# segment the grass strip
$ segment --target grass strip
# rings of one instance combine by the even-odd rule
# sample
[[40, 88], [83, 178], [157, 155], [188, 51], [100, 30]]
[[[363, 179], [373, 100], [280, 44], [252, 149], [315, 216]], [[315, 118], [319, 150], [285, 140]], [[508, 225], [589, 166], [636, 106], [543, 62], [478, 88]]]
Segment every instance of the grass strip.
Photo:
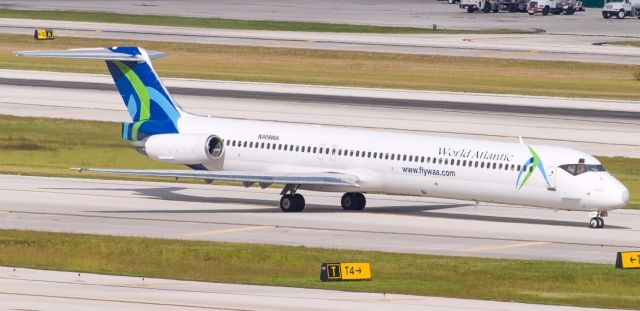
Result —
[[[302, 49], [232, 46], [166, 42], [88, 39], [84, 38], [60, 38], [48, 41], [34, 41], [31, 36], [0, 34], [0, 68], [13, 69], [92, 73], [108, 73], [103, 62], [59, 59], [45, 59], [16, 57], [12, 51], [40, 49], [62, 49], [83, 47], [141, 45], [148, 49], [168, 52], [170, 56], [155, 61], [154, 66], [162, 77], [174, 77], [242, 81], [271, 82], [319, 85], [369, 87], [505, 94], [516, 94], [607, 99], [640, 100], [640, 82], [635, 80], [634, 73], [638, 71], [638, 66], [568, 62], [515, 60], [488, 58], [458, 57]], [[298, 42], [301, 47], [314, 43]]]
[[326, 32], [343, 33], [366, 33], [389, 34], [494, 34], [512, 34], [535, 33], [534, 29], [530, 31], [511, 29], [456, 30], [425, 28], [343, 24], [310, 22], [260, 20], [249, 20], [201, 17], [189, 17], [165, 15], [139, 15], [103, 12], [77, 11], [49, 11], [0, 9], [0, 18], [34, 19], [43, 20], [54, 20], [88, 22], [115, 23], [125, 24], [146, 25], [224, 29], [263, 30], [288, 31]]
[[[0, 265], [7, 266], [186, 280], [299, 287], [419, 295], [594, 307], [640, 309], [640, 271], [618, 270], [613, 267], [615, 253], [611, 265], [546, 261], [493, 259], [439, 256], [265, 245], [177, 240], [9, 230], [0, 230]], [[323, 283], [319, 281], [320, 263], [366, 261], [372, 264], [373, 280], [369, 282]]]
[[608, 42], [608, 44], [619, 45], [627, 46], [631, 46], [640, 47], [640, 41], [618, 41], [614, 42]]
[[[183, 166], [173, 165], [151, 160], [135, 151], [128, 142], [121, 139], [120, 124], [111, 122], [87, 121], [60, 119], [17, 117], [0, 115], [0, 173], [45, 176], [143, 180], [166, 181], [176, 181], [170, 178], [148, 178], [108, 176], [90, 173], [80, 174], [68, 168], [73, 167], [132, 168], [147, 169], [183, 169]], [[640, 208], [640, 159], [617, 157], [599, 157], [612, 174], [628, 187], [631, 193], [631, 201], [627, 208]], [[204, 181], [186, 179], [181, 181], [200, 183]]]

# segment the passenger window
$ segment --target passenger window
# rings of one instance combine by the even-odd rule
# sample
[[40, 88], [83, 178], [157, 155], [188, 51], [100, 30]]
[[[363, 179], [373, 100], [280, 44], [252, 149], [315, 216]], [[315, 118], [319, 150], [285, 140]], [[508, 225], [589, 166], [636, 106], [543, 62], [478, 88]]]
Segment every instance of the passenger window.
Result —
[[456, 162], [456, 166], [460, 166], [461, 160], [458, 159]]
[[247, 145], [247, 141], [244, 141], [243, 143], [243, 147], [245, 147], [246, 149]]
[[414, 162], [419, 162], [419, 157], [418, 156], [414, 156]]
[[388, 160], [389, 159], [389, 155], [387, 152], [385, 155], [385, 160]]
[[370, 152], [367, 153], [367, 158], [371, 158], [372, 153]]
[[475, 165], [473, 165], [477, 168], [479, 164], [479, 162], [477, 161], [475, 161]]
[[317, 153], [317, 147], [313, 147], [313, 153]]
[[377, 152], [374, 152], [373, 154], [373, 158], [377, 158]]
[[446, 159], [445, 160], [444, 164], [447, 165], [448, 165], [448, 161], [450, 160]]
[[329, 150], [331, 150], [329, 148], [325, 148], [325, 153], [328, 154], [329, 154]]
[[341, 156], [342, 154], [342, 150], [340, 149], [338, 149], [338, 155]]
[[496, 163], [493, 163], [493, 169], [496, 169], [497, 165]]
[[498, 168], [501, 170], [502, 170], [503, 165], [504, 164], [500, 163]]
[[438, 158], [438, 162], [437, 160], [438, 164], [442, 164], [443, 163], [443, 159], [442, 158]]
[[395, 154], [391, 154], [391, 160], [395, 160]]
[[411, 162], [413, 158], [413, 157], [411, 154], [408, 158], [408, 161]]
[[424, 163], [425, 162], [425, 158], [423, 155], [420, 160], [420, 162]]

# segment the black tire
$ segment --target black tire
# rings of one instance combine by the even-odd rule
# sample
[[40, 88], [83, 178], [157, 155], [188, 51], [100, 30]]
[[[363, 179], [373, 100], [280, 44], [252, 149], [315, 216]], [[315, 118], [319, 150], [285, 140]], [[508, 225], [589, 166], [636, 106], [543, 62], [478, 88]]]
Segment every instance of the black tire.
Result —
[[453, 4], [457, 1], [455, 0], [448, 0], [449, 5], [450, 4]]
[[280, 203], [280, 207], [283, 212], [291, 212], [295, 211], [295, 203], [294, 198], [291, 194], [286, 194], [281, 197]]
[[602, 12], [602, 15], [604, 19], [609, 19], [610, 17], [610, 16], [609, 12]]
[[294, 212], [300, 212], [304, 210], [306, 202], [305, 201], [304, 197], [300, 194], [297, 194], [297, 193], [293, 196], [295, 208]]
[[620, 19], [624, 19], [626, 15], [626, 12], [624, 10], [620, 10], [616, 15], [616, 18]]
[[593, 218], [592, 217], [589, 223], [589, 228], [598, 228], [599, 221], [598, 221], [596, 217]]
[[365, 196], [361, 193], [355, 193], [355, 198], [357, 199], [358, 203], [357, 208], [354, 210], [359, 210], [359, 211], [363, 210], [366, 206], [366, 200]]
[[575, 11], [574, 9], [570, 8], [571, 9], [567, 9], [565, 12], [565, 15], [573, 15]]
[[474, 13], [475, 9], [473, 7], [469, 6], [468, 8], [467, 6], [467, 12], [470, 13]]
[[535, 15], [535, 13], [531, 12], [527, 13], [531, 16]]
[[513, 3], [508, 6], [508, 11], [511, 13], [513, 13], [517, 11], [518, 9], [516, 4]]
[[350, 192], [343, 194], [343, 195], [341, 199], [341, 205], [344, 210], [353, 210], [354, 208], [357, 204], [358, 203], [354, 195], [354, 193]]
[[550, 9], [550, 7], [546, 6], [545, 6], [542, 12], [543, 15], [545, 16], [549, 15]]
[[604, 221], [604, 219], [600, 217], [598, 217], [597, 220], [598, 220], [598, 224], [597, 228], [603, 228], [605, 224]]
[[485, 13], [489, 13], [491, 10], [491, 5], [487, 2], [485, 2], [485, 4], [482, 10]]

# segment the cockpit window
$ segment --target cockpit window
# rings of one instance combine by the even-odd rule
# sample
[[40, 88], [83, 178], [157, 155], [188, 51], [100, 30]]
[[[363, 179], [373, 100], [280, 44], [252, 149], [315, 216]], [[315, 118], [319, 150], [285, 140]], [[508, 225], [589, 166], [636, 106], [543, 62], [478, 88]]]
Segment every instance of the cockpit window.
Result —
[[559, 166], [559, 167], [572, 175], [576, 176], [587, 172], [601, 172], [606, 171], [603, 165], [599, 164], [598, 165], [592, 164], [566, 164]]

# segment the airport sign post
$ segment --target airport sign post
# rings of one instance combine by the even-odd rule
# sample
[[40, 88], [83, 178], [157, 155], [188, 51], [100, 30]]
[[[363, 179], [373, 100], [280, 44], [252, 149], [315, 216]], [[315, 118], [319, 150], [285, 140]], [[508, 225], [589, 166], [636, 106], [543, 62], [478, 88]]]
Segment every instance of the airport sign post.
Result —
[[640, 269], [640, 251], [632, 251], [630, 252], [618, 252], [616, 260], [616, 268], [625, 269]]
[[51, 29], [36, 29], [34, 33], [34, 39], [39, 40], [53, 40], [54, 38], [53, 30]]
[[323, 263], [321, 267], [321, 281], [325, 282], [330, 281], [356, 281], [371, 280], [371, 269], [369, 263]]

